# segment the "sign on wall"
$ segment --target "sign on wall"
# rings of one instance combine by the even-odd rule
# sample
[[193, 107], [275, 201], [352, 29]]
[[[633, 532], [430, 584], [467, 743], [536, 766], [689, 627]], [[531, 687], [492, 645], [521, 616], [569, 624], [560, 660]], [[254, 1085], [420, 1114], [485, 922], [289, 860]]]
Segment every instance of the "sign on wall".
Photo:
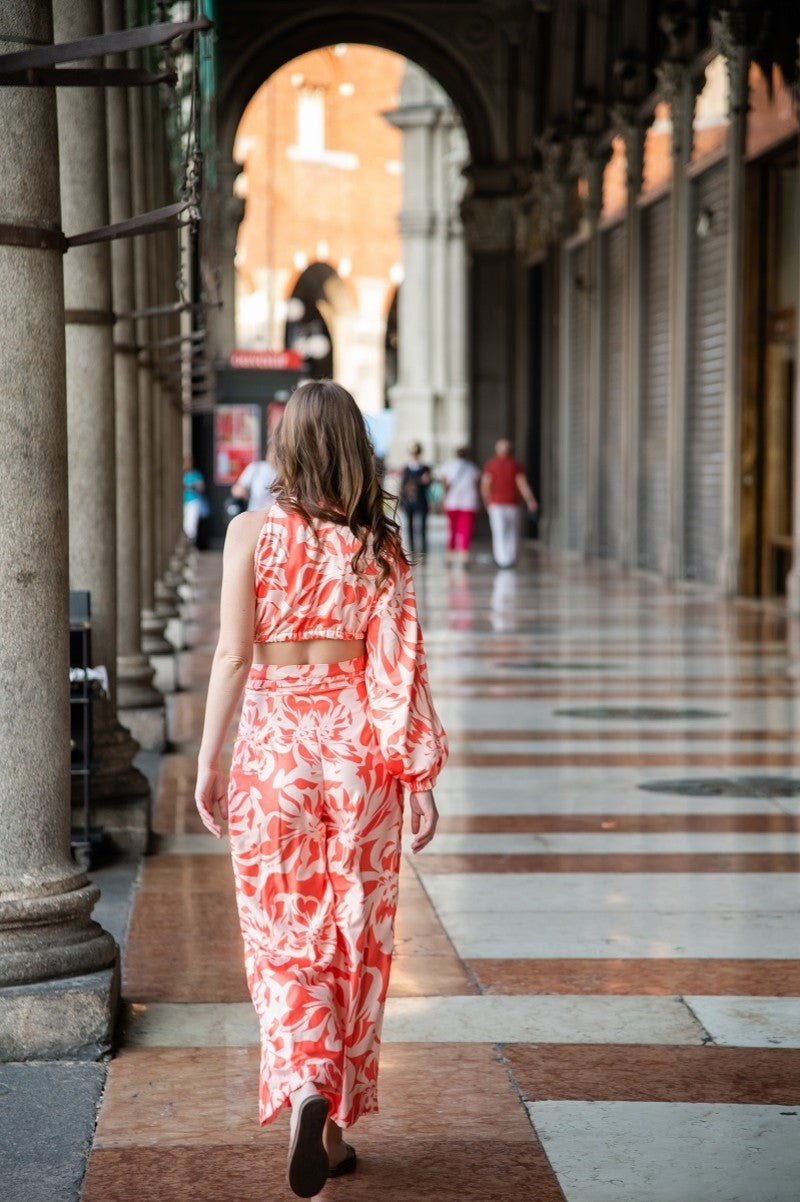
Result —
[[227, 405], [214, 407], [214, 482], [219, 485], [232, 485], [247, 465], [260, 456], [261, 432], [261, 413], [259, 405]]

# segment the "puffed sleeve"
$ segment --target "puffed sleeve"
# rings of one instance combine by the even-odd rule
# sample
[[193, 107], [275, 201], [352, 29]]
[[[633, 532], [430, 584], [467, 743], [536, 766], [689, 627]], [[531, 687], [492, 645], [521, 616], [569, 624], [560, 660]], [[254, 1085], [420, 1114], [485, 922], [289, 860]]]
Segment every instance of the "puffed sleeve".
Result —
[[367, 655], [366, 682], [370, 715], [382, 753], [392, 775], [400, 779], [412, 793], [432, 788], [447, 758], [448, 749], [446, 736], [432, 701], [411, 573], [406, 563], [397, 563], [379, 592], [367, 627], [366, 642]]

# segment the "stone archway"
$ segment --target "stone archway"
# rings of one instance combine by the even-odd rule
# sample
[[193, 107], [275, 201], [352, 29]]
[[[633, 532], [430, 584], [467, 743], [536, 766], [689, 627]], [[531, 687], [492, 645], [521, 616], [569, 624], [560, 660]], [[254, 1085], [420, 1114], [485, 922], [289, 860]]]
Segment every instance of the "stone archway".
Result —
[[438, 30], [433, 17], [414, 4], [395, 4], [390, 13], [330, 11], [330, 6], [291, 6], [292, 13], [276, 20], [275, 9], [286, 9], [286, 5], [265, 3], [258, 7], [263, 29], [252, 30], [254, 11], [248, 6], [248, 21], [238, 20], [232, 11], [231, 27], [249, 30], [245, 40], [226, 39], [226, 11], [239, 7], [234, 3], [228, 5], [219, 18], [220, 76], [218, 107], [218, 143], [221, 159], [226, 163], [231, 157], [238, 124], [249, 100], [275, 69], [311, 50], [346, 42], [372, 45], [396, 52], [423, 67], [449, 95], [460, 114], [468, 137], [473, 167], [481, 169], [506, 163], [511, 156], [506, 126], [505, 89], [486, 87], [487, 50], [497, 41], [498, 29], [492, 22], [461, 17], [462, 35], [460, 42], [451, 41], [453, 31], [445, 20]]
[[[283, 0], [267, 0], [257, 8], [232, 0], [221, 10], [218, 22], [219, 89], [217, 109], [222, 205], [237, 168], [230, 159], [239, 118], [258, 87], [283, 65], [307, 51], [341, 43], [374, 45], [400, 54], [425, 69], [452, 100], [462, 120], [469, 146], [468, 187], [463, 207], [465, 244], [469, 266], [467, 314], [469, 361], [464, 403], [468, 406], [467, 432], [478, 455], [486, 454], [497, 437], [503, 434], [524, 441], [526, 434], [527, 388], [523, 334], [526, 328], [522, 264], [515, 249], [515, 200], [523, 135], [513, 114], [518, 78], [515, 72], [515, 42], [525, 25], [521, 6], [504, 2], [502, 21], [476, 13], [456, 13], [401, 0], [387, 12], [367, 11], [374, 6], [329, 4], [289, 5]], [[220, 231], [222, 298], [232, 295], [233, 266], [225, 258], [230, 238]]]

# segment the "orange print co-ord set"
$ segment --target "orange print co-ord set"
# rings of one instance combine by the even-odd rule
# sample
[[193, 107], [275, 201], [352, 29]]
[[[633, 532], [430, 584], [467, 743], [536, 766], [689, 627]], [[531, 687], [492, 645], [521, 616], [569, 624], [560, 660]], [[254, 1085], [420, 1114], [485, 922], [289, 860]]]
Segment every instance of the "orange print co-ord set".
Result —
[[257, 643], [319, 639], [366, 640], [365, 656], [332, 664], [251, 667], [229, 778], [229, 831], [248, 982], [261, 1030], [260, 1119], [270, 1123], [293, 1091], [312, 1080], [331, 1105], [330, 1117], [343, 1128], [377, 1109], [378, 1046], [392, 951], [404, 788], [416, 793], [431, 788], [447, 754], [446, 738], [431, 701], [410, 570], [404, 562], [394, 563], [389, 579], [379, 588], [376, 563], [369, 561], [360, 575], [350, 565], [360, 541], [345, 527], [320, 520], [312, 526], [274, 504], [267, 512], [255, 557]]

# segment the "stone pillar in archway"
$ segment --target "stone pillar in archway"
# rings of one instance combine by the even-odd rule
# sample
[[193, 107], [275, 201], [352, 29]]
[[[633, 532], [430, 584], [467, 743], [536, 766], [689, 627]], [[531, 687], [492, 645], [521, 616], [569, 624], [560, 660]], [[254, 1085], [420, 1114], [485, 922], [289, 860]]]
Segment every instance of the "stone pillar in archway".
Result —
[[516, 236], [516, 211], [513, 199], [506, 195], [482, 195], [476, 191], [464, 200], [462, 207], [470, 274], [469, 288], [470, 386], [472, 405], [472, 443], [477, 459], [482, 462], [491, 455], [495, 441], [504, 436], [516, 441], [515, 416], [515, 391], [516, 387], [515, 308], [518, 297], [516, 278], [519, 267], [515, 246]]
[[[800, 371], [796, 370], [794, 382], [793, 415], [793, 433], [792, 460], [795, 485], [793, 489], [791, 523], [793, 545], [792, 554], [792, 565], [787, 578], [787, 610], [794, 615], [800, 615], [800, 488], [798, 484], [800, 480]], [[800, 239], [795, 250], [795, 260], [794, 269], [800, 281]], [[800, 345], [800, 306], [796, 318], [796, 334], [798, 345]], [[798, 39], [798, 51], [800, 54], [800, 39]], [[791, 623], [790, 630], [794, 630], [795, 624]]]
[[684, 573], [685, 531], [686, 424], [687, 369], [689, 338], [688, 321], [691, 242], [690, 233], [690, 201], [687, 169], [691, 159], [696, 84], [686, 66], [678, 62], [667, 61], [658, 68], [659, 90], [670, 106], [672, 125], [672, 183], [670, 201], [669, 331], [669, 358], [667, 455], [668, 461], [668, 532], [663, 571], [670, 578], [681, 579]]
[[[68, 608], [67, 434], [62, 253], [55, 95], [53, 89], [4, 87], [0, 89], [0, 223], [7, 227], [0, 245], [0, 387], [7, 419], [3, 421], [0, 484], [0, 577], [3, 582], [3, 621], [0, 627], [0, 927], [0, 1060], [95, 1058], [109, 1047], [116, 991], [116, 945], [90, 916], [99, 894], [70, 856], [70, 744]], [[4, 11], [0, 52], [53, 41], [49, 5], [21, 0]]]
[[621, 564], [628, 569], [638, 564], [638, 520], [640, 423], [639, 419], [641, 376], [642, 282], [641, 211], [638, 200], [642, 184], [644, 139], [644, 130], [634, 107], [619, 106], [615, 116], [618, 133], [624, 138], [626, 161], [625, 273], [623, 328], [622, 395], [623, 492], [622, 497]]
[[722, 546], [717, 568], [717, 583], [726, 595], [736, 595], [740, 590], [742, 415], [742, 328], [745, 279], [745, 184], [748, 102], [749, 98], [748, 75], [752, 44], [756, 37], [761, 17], [753, 24], [730, 11], [721, 11], [712, 28], [715, 44], [725, 56], [729, 85], [728, 172], [728, 209], [726, 247], [724, 394], [725, 401], [722, 488]]
[[[121, 711], [161, 706], [164, 697], [153, 686], [153, 669], [142, 650], [141, 627], [141, 588], [140, 486], [138, 352], [133, 320], [118, 317], [115, 325], [114, 372], [116, 407], [117, 564], [118, 624], [117, 688], [118, 706]], [[113, 223], [133, 216], [128, 91], [121, 87], [106, 89], [109, 165], [109, 216]], [[113, 307], [117, 316], [135, 311], [134, 239], [117, 239], [111, 246]], [[124, 0], [104, 0], [104, 23], [107, 33], [124, 28]], [[108, 66], [124, 66], [124, 56], [108, 56]]]
[[230, 160], [218, 164], [218, 194], [216, 210], [219, 224], [217, 249], [216, 250], [221, 308], [216, 311], [213, 321], [215, 332], [215, 350], [219, 359], [226, 360], [236, 345], [236, 277], [235, 258], [239, 226], [244, 215], [244, 202], [233, 194], [234, 182], [242, 169], [240, 163]]
[[398, 299], [398, 374], [390, 399], [397, 418], [390, 461], [403, 462], [409, 441], [418, 440], [423, 444], [425, 458], [435, 462], [447, 457], [469, 437], [466, 378], [466, 275], [462, 226], [458, 210], [464, 183], [459, 171], [467, 157], [466, 138], [449, 98], [423, 70], [408, 62], [403, 81], [400, 106], [386, 118], [403, 132], [403, 210], [400, 216], [404, 277]]
[[[138, 357], [139, 419], [139, 460], [140, 582], [142, 614], [142, 650], [147, 655], [167, 655], [175, 651], [164, 635], [166, 621], [156, 613], [155, 602], [154, 539], [154, 493], [155, 483], [153, 467], [155, 388], [152, 366], [153, 357], [149, 345], [154, 339], [155, 321], [143, 318], [136, 321], [136, 342], [140, 349]], [[132, 88], [129, 93], [132, 207], [135, 214], [147, 212], [149, 206], [150, 130], [142, 89]], [[150, 248], [152, 236], [134, 238], [135, 309], [139, 311], [146, 310], [156, 303], [156, 292], [152, 278]], [[146, 732], [137, 722], [137, 736], [145, 745], [157, 747], [164, 744], [163, 717], [157, 717]], [[128, 24], [136, 24], [138, 10], [136, 0], [126, 0]], [[140, 54], [129, 56], [131, 66], [139, 66]]]
[[[149, 784], [132, 763], [139, 746], [117, 719], [116, 445], [110, 249], [107, 241], [69, 249], [64, 262], [69, 478], [70, 586], [91, 592], [93, 662], [107, 667], [109, 695], [93, 704], [94, 739], [91, 784], [94, 818], [116, 843], [127, 850], [144, 851], [149, 837]], [[100, 88], [62, 88], [57, 90], [62, 221], [68, 234], [105, 226], [109, 220], [105, 99]], [[54, 33], [57, 41], [68, 42], [102, 32], [101, 0], [78, 0], [54, 7]]]

